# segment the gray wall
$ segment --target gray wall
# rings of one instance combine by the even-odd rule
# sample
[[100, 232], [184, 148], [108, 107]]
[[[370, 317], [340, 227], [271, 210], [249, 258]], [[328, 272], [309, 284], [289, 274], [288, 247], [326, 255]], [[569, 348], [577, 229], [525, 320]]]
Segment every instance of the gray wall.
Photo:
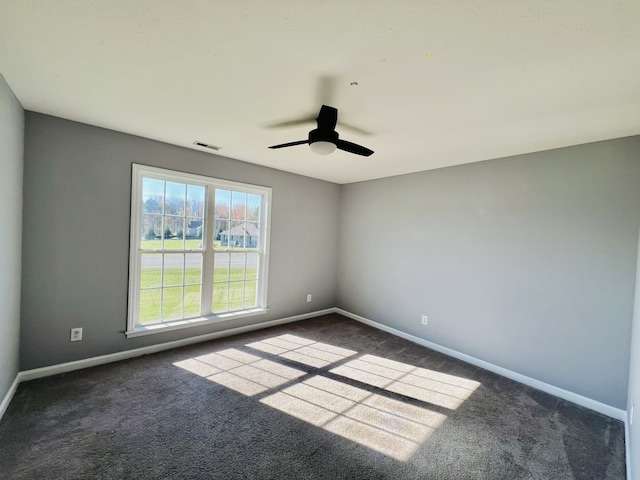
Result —
[[[100, 355], [290, 316], [335, 306], [335, 291], [339, 189], [338, 185], [124, 134], [34, 113], [26, 112], [24, 189], [24, 253], [20, 369], [25, 370]], [[268, 303], [269, 311], [267, 315], [129, 339], [125, 338], [128, 272], [131, 163], [138, 163], [273, 187]], [[83, 327], [83, 341], [70, 343], [69, 337], [70, 327]], [[313, 293], [313, 302], [306, 303], [306, 293]]]
[[20, 295], [22, 216], [23, 157], [24, 113], [20, 104], [13, 94], [2, 75], [0, 75], [0, 225], [2, 229], [2, 246], [0, 250], [0, 401], [4, 398], [18, 372], [20, 316]]
[[[348, 185], [337, 185], [27, 111], [25, 145], [22, 303], [20, 370], [26, 370], [336, 306], [497, 365], [620, 408], [626, 408], [633, 296], [640, 218], [640, 136]], [[158, 166], [273, 187], [269, 312], [265, 316], [130, 339], [125, 338], [127, 294], [131, 162]], [[12, 110], [10, 128], [20, 132], [22, 111], [10, 92], [3, 90], [3, 115]], [[20, 140], [2, 143], [12, 146], [12, 169], [20, 165]], [[85, 340], [69, 343], [69, 328], [83, 326]], [[2, 387], [18, 368], [3, 359]], [[19, 196], [17, 179], [1, 192]], [[15, 341], [0, 350], [15, 359]], [[429, 314], [429, 327], [420, 325], [420, 315]], [[17, 335], [18, 323], [12, 320], [10, 334]], [[306, 293], [314, 294], [314, 302], [306, 304]], [[10, 278], [20, 278], [15, 264]], [[20, 222], [13, 209], [11, 221]]]
[[[619, 408], [626, 409], [631, 327], [640, 213], [640, 136], [620, 139], [347, 185], [342, 189], [339, 239], [338, 306], [348, 311], [527, 376]], [[423, 313], [429, 317], [428, 327], [420, 324]]]
[[630, 445], [629, 449], [632, 475], [631, 480], [640, 480], [640, 242], [638, 248], [638, 261], [636, 273], [636, 279], [635, 302], [633, 320], [633, 325], [631, 339], [631, 353], [629, 373], [629, 382], [627, 410], [630, 416], [632, 404], [634, 407], [634, 423], [629, 426]]

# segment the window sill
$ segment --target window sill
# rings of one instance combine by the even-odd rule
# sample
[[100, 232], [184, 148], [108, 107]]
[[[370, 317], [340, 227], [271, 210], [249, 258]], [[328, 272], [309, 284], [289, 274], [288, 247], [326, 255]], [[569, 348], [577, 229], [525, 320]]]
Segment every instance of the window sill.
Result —
[[140, 326], [134, 329], [125, 331], [126, 338], [130, 338], [159, 333], [163, 333], [175, 330], [179, 330], [187, 328], [200, 326], [259, 315], [267, 313], [268, 309], [262, 308], [254, 308], [256, 309], [245, 310], [203, 317], [194, 318], [183, 320], [179, 320], [156, 324], [152, 324], [144, 326]]

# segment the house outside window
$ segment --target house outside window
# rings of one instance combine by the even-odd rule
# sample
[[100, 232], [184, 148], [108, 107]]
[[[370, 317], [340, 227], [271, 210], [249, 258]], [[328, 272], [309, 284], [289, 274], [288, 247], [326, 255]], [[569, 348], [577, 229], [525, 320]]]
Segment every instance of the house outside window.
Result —
[[269, 188], [134, 164], [132, 174], [132, 191], [129, 298], [127, 336], [134, 336], [262, 313], [266, 313], [269, 216], [271, 189]]

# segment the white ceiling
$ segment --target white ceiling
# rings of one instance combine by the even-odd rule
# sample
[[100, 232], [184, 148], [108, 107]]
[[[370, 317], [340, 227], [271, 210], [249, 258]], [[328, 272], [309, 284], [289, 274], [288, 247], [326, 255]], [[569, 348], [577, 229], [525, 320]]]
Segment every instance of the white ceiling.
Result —
[[[346, 183], [631, 135], [640, 133], [640, 0], [477, 0], [317, 0], [226, 1], [198, 0], [59, 0], [0, 0], [0, 71], [26, 109], [193, 148], [196, 140], [221, 146], [220, 155], [340, 183]], [[271, 151], [269, 145], [304, 139], [315, 124], [275, 129], [268, 125], [318, 113], [322, 100], [339, 109], [339, 120], [370, 131], [370, 136], [338, 126], [341, 138], [370, 147], [376, 154], [366, 158], [338, 151], [328, 156], [317, 156], [306, 145]]]

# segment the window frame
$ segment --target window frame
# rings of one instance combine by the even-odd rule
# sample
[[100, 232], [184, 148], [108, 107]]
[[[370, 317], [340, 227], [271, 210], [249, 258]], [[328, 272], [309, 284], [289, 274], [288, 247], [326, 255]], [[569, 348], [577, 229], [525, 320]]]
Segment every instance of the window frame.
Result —
[[[229, 320], [264, 314], [268, 311], [267, 305], [271, 196], [273, 191], [270, 187], [254, 185], [168, 169], [132, 163], [132, 169], [128, 296], [127, 315], [127, 328], [124, 334], [129, 338], [154, 333], [158, 333]], [[215, 189], [222, 189], [258, 195], [262, 197], [259, 219], [260, 227], [258, 245], [260, 245], [258, 267], [259, 274], [256, 289], [256, 307], [220, 313], [202, 313], [208, 305], [212, 309], [213, 298], [214, 259], [215, 253], [236, 251], [230, 247], [215, 249], [213, 241], [215, 234]], [[205, 228], [202, 233], [202, 249], [167, 250], [162, 248], [158, 249], [141, 249], [141, 242], [143, 178], [149, 178], [171, 182], [176, 182], [205, 187], [205, 197], [204, 216]], [[140, 265], [142, 253], [202, 253], [201, 313], [194, 317], [143, 324], [139, 324], [139, 311], [141, 271]]]

